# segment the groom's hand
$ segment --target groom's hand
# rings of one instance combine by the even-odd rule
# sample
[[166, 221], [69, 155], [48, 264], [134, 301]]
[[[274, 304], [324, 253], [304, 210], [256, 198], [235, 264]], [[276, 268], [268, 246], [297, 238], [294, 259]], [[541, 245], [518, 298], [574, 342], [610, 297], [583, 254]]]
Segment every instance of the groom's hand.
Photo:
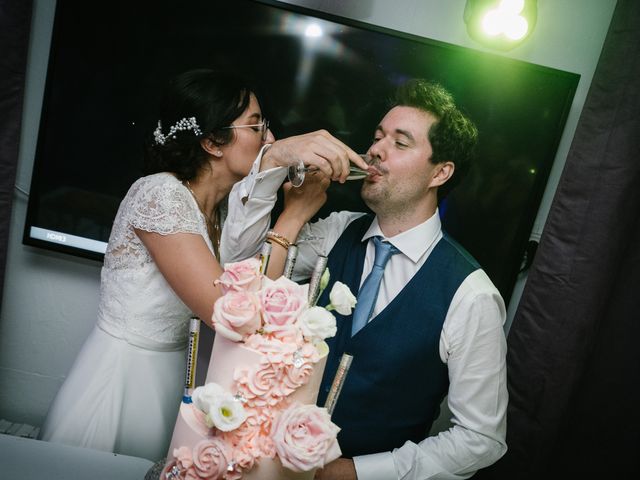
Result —
[[314, 477], [314, 480], [357, 480], [357, 476], [354, 463], [352, 459], [338, 458], [321, 469], [317, 470]]

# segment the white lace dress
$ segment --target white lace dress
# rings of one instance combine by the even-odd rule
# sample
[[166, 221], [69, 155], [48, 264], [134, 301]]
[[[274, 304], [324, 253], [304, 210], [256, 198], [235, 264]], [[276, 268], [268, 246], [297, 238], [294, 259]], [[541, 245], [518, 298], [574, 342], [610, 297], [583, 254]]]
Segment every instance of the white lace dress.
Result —
[[172, 174], [160, 173], [142, 178], [134, 183], [121, 204], [114, 223], [101, 272], [101, 294], [97, 325], [87, 339], [50, 409], [41, 431], [41, 439], [158, 460], [166, 455], [183, 389], [190, 311], [176, 295], [160, 273], [147, 250], [134, 232], [134, 228], [166, 235], [177, 233], [190, 233], [202, 235], [211, 250], [212, 246], [207, 234], [205, 220], [189, 191]]

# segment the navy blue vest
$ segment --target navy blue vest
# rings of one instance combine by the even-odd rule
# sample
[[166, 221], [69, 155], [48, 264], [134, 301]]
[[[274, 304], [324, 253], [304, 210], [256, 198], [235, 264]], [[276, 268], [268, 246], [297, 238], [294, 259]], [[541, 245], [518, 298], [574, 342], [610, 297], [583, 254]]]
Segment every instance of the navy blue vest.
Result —
[[[336, 336], [327, 340], [330, 350], [317, 404], [323, 406], [343, 352], [353, 355], [353, 360], [331, 419], [342, 429], [337, 437], [344, 456], [348, 457], [391, 450], [402, 445], [408, 440], [418, 442], [424, 439], [439, 412], [439, 406], [448, 390], [448, 372], [439, 355], [439, 342], [442, 326], [453, 296], [464, 279], [479, 267], [473, 258], [446, 235], [436, 246], [423, 266], [387, 307], [351, 339], [351, 315], [343, 316], [335, 312], [338, 328]], [[372, 216], [365, 216], [351, 223], [339, 239], [329, 255], [330, 282], [318, 301], [317, 305], [326, 306], [329, 302], [328, 295], [335, 280], [343, 282], [355, 293], [359, 289], [367, 243], [360, 240], [372, 222]]]

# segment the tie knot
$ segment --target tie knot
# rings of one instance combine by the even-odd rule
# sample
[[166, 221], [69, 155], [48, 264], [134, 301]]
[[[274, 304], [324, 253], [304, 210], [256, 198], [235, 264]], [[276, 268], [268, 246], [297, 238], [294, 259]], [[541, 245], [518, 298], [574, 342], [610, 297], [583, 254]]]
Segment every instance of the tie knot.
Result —
[[399, 250], [394, 246], [391, 243], [383, 241], [380, 236], [375, 236], [373, 239], [375, 247], [375, 255], [374, 266], [384, 268], [384, 267], [391, 256], [399, 252]]

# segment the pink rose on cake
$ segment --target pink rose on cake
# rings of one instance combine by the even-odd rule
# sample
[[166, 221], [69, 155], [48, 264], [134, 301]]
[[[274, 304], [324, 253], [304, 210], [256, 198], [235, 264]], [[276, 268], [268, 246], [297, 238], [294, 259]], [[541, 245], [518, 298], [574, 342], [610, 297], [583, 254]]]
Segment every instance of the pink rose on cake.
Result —
[[220, 286], [223, 294], [233, 291], [243, 290], [256, 292], [260, 289], [262, 281], [262, 275], [260, 272], [260, 261], [254, 257], [243, 261], [224, 264], [225, 265], [223, 274], [214, 283]]
[[341, 453], [336, 438], [339, 428], [333, 424], [327, 411], [314, 405], [302, 405], [295, 403], [283, 411], [275, 421], [272, 430], [272, 436], [278, 456], [283, 466], [295, 472], [309, 471], [315, 468], [320, 468], [339, 457]]
[[222, 335], [232, 341], [237, 342], [241, 341], [247, 336], [254, 333], [261, 328], [261, 318], [259, 301], [256, 295], [247, 291], [240, 290], [238, 291], [231, 291], [219, 298], [214, 305], [214, 313], [212, 319], [216, 332]]
[[268, 333], [294, 326], [300, 314], [307, 308], [308, 302], [308, 287], [300, 285], [284, 277], [280, 277], [278, 280], [274, 281], [265, 278], [265, 285], [260, 292], [260, 298], [265, 326], [264, 330]]

